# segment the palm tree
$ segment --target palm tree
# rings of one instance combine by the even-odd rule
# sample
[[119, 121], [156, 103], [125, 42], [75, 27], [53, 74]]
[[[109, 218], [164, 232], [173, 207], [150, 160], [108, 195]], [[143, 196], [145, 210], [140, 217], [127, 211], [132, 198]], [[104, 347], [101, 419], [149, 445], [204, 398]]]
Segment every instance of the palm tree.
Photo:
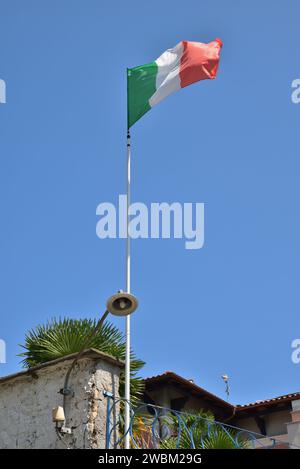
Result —
[[[120, 330], [108, 321], [104, 322], [102, 328], [93, 335], [98, 321], [91, 319], [80, 319], [60, 318], [51, 320], [45, 325], [39, 325], [27, 333], [25, 337], [25, 345], [21, 345], [26, 351], [18, 355], [24, 357], [22, 361], [23, 367], [29, 368], [70, 354], [82, 351], [82, 349], [95, 348], [120, 360], [125, 360], [125, 353], [126, 345], [124, 336]], [[144, 362], [137, 358], [135, 354], [131, 351], [131, 374], [130, 387], [132, 404], [134, 405], [142, 395], [144, 387], [142, 379], [138, 377], [138, 371], [144, 366]], [[122, 372], [120, 376], [120, 387], [119, 392], [121, 396], [124, 396], [124, 373]]]
[[171, 413], [164, 417], [168, 425], [171, 430], [168, 438], [162, 440], [160, 444], [160, 448], [167, 449], [176, 449], [174, 448], [187, 449], [191, 448], [200, 449], [240, 449], [248, 447], [247, 442], [238, 436], [236, 431], [232, 428], [223, 426], [222, 424], [215, 422], [213, 414], [209, 412], [199, 411], [192, 414], [183, 414]]

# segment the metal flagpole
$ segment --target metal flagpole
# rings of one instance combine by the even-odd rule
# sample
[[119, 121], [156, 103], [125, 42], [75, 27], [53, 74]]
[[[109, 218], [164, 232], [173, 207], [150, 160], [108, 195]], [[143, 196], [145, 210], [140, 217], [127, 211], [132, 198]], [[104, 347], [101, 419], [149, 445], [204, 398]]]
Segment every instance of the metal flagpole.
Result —
[[[129, 433], [130, 421], [130, 314], [126, 318], [126, 346], [125, 369], [125, 438], [125, 449], [130, 449], [130, 437]], [[126, 223], [127, 227], [126, 250], [126, 292], [130, 294], [131, 287], [130, 283], [131, 277], [131, 268], [130, 245], [129, 222], [130, 195], [131, 183], [131, 148], [130, 133], [128, 129], [127, 138], [127, 212]]]

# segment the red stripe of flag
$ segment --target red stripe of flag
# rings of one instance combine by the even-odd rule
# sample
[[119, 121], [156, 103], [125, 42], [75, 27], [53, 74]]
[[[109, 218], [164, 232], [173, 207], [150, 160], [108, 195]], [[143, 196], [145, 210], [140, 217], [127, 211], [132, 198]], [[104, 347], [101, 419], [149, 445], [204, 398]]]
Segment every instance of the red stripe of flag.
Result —
[[201, 80], [208, 79], [213, 79], [216, 77], [220, 56], [220, 50], [222, 46], [222, 40], [217, 39], [208, 44], [204, 44], [196, 42], [183, 41], [183, 53], [181, 58], [180, 71], [180, 82], [182, 88]]

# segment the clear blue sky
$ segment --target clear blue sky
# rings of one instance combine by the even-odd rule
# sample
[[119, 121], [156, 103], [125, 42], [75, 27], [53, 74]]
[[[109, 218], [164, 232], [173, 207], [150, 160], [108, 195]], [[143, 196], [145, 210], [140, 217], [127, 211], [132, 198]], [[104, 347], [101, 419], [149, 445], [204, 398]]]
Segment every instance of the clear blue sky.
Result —
[[[1, 250], [0, 337], [7, 342], [7, 365], [0, 365], [0, 374], [4, 375], [20, 369], [18, 354], [26, 331], [54, 316], [99, 317], [108, 296], [124, 286], [124, 240], [99, 240], [95, 233], [97, 204], [105, 201], [116, 202], [119, 193], [125, 193], [126, 68], [150, 62], [182, 39], [207, 42], [219, 36], [224, 41], [218, 80], [199, 83], [174, 94], [142, 118], [133, 128], [133, 202], [202, 202], [206, 204], [205, 247], [197, 251], [186, 251], [182, 240], [135, 240], [132, 249], [133, 264], [132, 287], [141, 304], [132, 319], [132, 344], [137, 354], [147, 362], [143, 375], [147, 376], [171, 370], [224, 397], [224, 387], [219, 375], [226, 372], [231, 376], [232, 402], [241, 403], [300, 390], [300, 365], [292, 365], [290, 342], [300, 336], [299, 311], [299, 265], [300, 261], [299, 176], [300, 166], [298, 142], [300, 107], [291, 102], [291, 81], [300, 77], [299, 40], [299, 2], [198, 0], [140, 2], [64, 0], [0, 0], [0, 77], [7, 83], [7, 104], [0, 106], [0, 176]], [[115, 323], [123, 329], [124, 321], [116, 318]]]

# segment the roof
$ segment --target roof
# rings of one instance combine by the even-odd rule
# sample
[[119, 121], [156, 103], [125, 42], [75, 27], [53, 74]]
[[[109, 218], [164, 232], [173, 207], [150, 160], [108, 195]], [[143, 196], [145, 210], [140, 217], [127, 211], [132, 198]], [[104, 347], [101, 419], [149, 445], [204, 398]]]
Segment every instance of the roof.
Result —
[[271, 406], [275, 404], [281, 403], [290, 402], [294, 400], [300, 399], [300, 392], [295, 392], [297, 393], [293, 393], [280, 396], [273, 398], [262, 400], [258, 400], [252, 403], [250, 403], [243, 405], [237, 405], [236, 408], [237, 411], [252, 409], [252, 408], [265, 407]]
[[234, 406], [226, 401], [215, 395], [211, 393], [197, 385], [192, 381], [184, 378], [171, 371], [167, 371], [162, 374], [154, 376], [144, 379], [146, 389], [151, 390], [155, 385], [170, 384], [176, 384], [188, 390], [197, 397], [202, 397], [209, 401], [213, 402], [217, 406], [222, 408], [225, 410], [232, 412], [234, 411]]
[[[63, 362], [67, 361], [74, 360], [79, 353], [73, 353], [41, 364], [27, 369], [23, 371], [17, 373], [2, 377], [0, 377], [0, 384], [18, 378], [36, 375], [36, 372], [45, 368], [50, 367]], [[113, 357], [94, 348], [90, 348], [83, 351], [81, 357], [80, 355], [79, 360], [86, 358], [97, 359], [101, 359], [122, 368], [124, 367], [124, 363], [121, 361]]]
[[145, 384], [147, 389], [151, 390], [156, 385], [161, 385], [169, 383], [177, 384], [183, 386], [198, 397], [202, 397], [212, 402], [219, 407], [223, 407], [224, 410], [230, 410], [237, 415], [238, 413], [242, 413], [253, 410], [263, 410], [268, 407], [276, 406], [285, 407], [284, 404], [300, 398], [300, 392], [297, 392], [263, 400], [259, 400], [255, 402], [242, 405], [233, 405], [227, 402], [197, 385], [192, 381], [184, 378], [171, 371], [165, 371], [167, 372], [144, 379]]

